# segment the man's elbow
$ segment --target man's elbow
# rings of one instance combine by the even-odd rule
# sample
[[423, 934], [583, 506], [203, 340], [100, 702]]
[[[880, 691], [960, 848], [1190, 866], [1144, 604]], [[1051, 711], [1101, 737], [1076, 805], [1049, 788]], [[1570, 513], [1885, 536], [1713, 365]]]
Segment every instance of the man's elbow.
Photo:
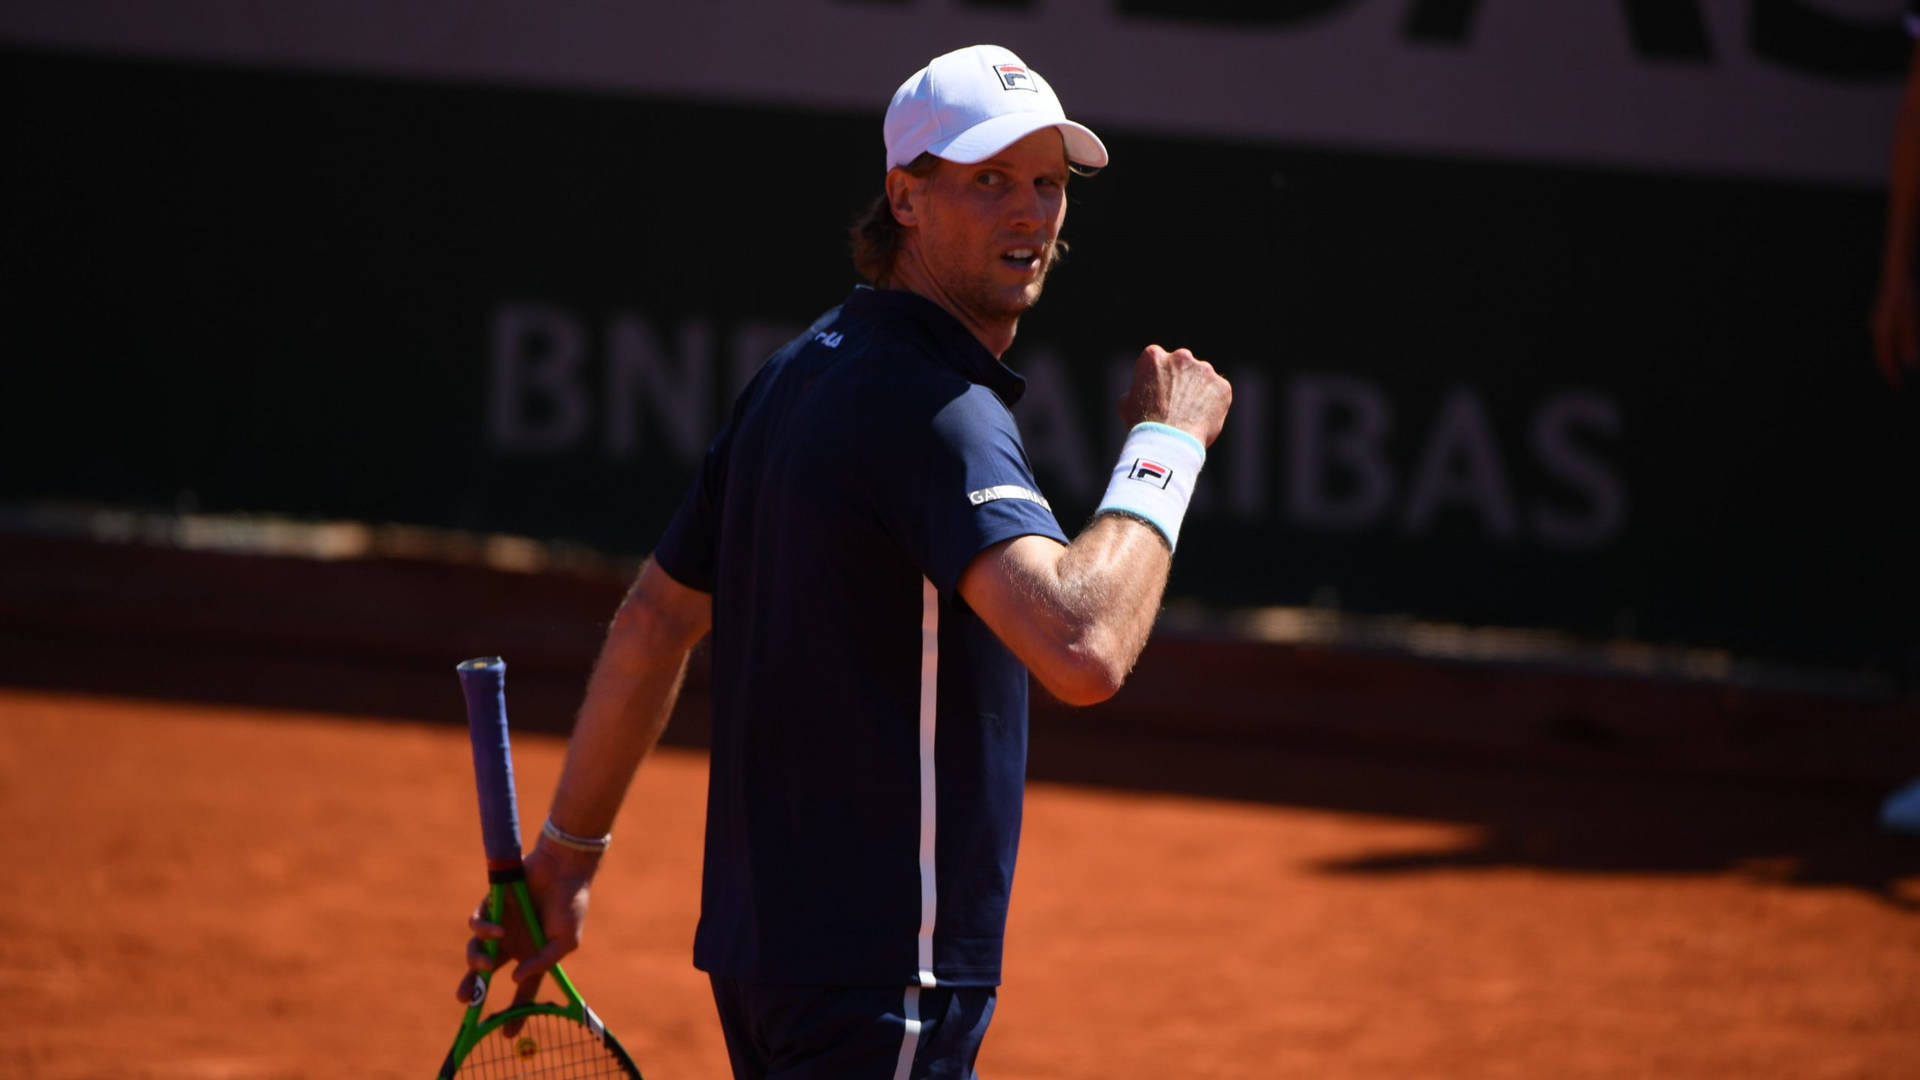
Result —
[[628, 650], [643, 653], [669, 654], [689, 650], [705, 632], [706, 624], [672, 609], [641, 601], [630, 601], [619, 608], [608, 631], [609, 638], [617, 640]]
[[690, 649], [708, 629], [711, 620], [710, 599], [705, 595], [678, 585], [650, 566], [623, 600], [608, 629], [608, 640], [622, 652], [637, 657], [682, 653]]
[[1118, 692], [1131, 670], [1127, 659], [1096, 649], [1071, 649], [1064, 652], [1043, 672], [1036, 672], [1047, 691], [1064, 704], [1075, 706], [1089, 706], [1105, 702]]

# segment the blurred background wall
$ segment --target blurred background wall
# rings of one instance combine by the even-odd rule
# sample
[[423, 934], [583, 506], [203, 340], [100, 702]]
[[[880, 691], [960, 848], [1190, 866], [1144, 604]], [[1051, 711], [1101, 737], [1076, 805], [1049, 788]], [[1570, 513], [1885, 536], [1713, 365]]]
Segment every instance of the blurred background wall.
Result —
[[578, 543], [623, 557], [648, 550], [743, 382], [767, 353], [853, 286], [843, 232], [882, 181], [879, 115], [897, 83], [936, 52], [982, 40], [1013, 47], [1109, 142], [1113, 167], [1071, 189], [1070, 256], [1007, 358], [1031, 383], [1019, 411], [1038, 474], [1070, 532], [1091, 512], [1120, 435], [1111, 403], [1143, 344], [1189, 345], [1236, 382], [1235, 414], [1210, 463], [1169, 597], [1196, 618], [1278, 605], [1671, 643], [1913, 686], [1920, 606], [1920, 386], [1893, 391], [1874, 374], [1865, 327], [1878, 269], [1888, 143], [1908, 51], [1897, 0], [1623, 0], [1573, 5], [1494, 0], [805, 0], [687, 4], [396, 0], [281, 6], [231, 0], [17, 0], [0, 11], [5, 100], [6, 409], [0, 499], [16, 521], [62, 505], [387, 522]]

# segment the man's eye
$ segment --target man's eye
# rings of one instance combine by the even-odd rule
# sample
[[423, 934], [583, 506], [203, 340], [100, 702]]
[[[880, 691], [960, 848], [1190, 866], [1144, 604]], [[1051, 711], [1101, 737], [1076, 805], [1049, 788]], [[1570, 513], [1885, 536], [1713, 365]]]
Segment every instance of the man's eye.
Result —
[[986, 172], [979, 175], [978, 182], [986, 186], [997, 186], [1004, 182], [1004, 177], [1000, 174], [996, 172]]

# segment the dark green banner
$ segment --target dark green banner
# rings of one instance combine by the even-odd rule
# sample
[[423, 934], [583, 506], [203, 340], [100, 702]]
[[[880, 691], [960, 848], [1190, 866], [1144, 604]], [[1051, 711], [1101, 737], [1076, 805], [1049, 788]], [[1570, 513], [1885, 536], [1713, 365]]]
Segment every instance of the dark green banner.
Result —
[[[1719, 646], [1806, 663], [1899, 666], [1916, 646], [1920, 386], [1893, 393], [1873, 375], [1864, 327], [1876, 269], [1882, 195], [1873, 189], [1377, 155], [1296, 145], [1231, 145], [1103, 130], [1115, 165], [1071, 190], [1070, 255], [1007, 358], [1032, 381], [1020, 415], [1041, 480], [1070, 532], [1093, 507], [1118, 444], [1112, 402], [1133, 356], [1148, 342], [1194, 348], [1236, 383], [1236, 410], [1211, 458], [1175, 571], [1172, 594], [1230, 608], [1297, 603]], [[852, 287], [844, 226], [878, 187], [878, 114], [842, 115], [10, 53], [6, 55], [7, 462], [0, 497], [387, 520], [579, 540], [628, 554], [649, 548], [740, 383], [766, 353]]]

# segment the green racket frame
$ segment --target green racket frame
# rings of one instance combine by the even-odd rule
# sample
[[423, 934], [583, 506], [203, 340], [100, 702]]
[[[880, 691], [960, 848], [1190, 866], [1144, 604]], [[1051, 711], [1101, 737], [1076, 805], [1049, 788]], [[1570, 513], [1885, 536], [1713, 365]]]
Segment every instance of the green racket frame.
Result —
[[[504, 694], [505, 662], [498, 657], [480, 657], [456, 665], [467, 704], [483, 840], [488, 858], [488, 919], [503, 925], [509, 896], [517, 904], [536, 951], [548, 943], [527, 887], [521, 849]], [[588, 1005], [558, 963], [549, 972], [565, 998], [565, 1005], [537, 1002], [508, 1007], [483, 1018], [482, 1011], [495, 972], [474, 973], [474, 989], [456, 1037], [438, 1075], [439, 1080], [451, 1080], [469, 1054], [486, 1036], [515, 1021], [542, 1015], [559, 1016], [587, 1029], [633, 1080], [642, 1080], [640, 1070]], [[498, 957], [499, 942], [489, 939], [483, 945], [490, 960]]]
[[[556, 964], [549, 972], [566, 1003], [534, 1002], [505, 1008], [483, 1018], [482, 1014], [493, 974], [476, 974], [476, 987], [453, 1046], [436, 1080], [451, 1080], [468, 1053], [487, 1035], [517, 1020], [543, 1014], [562, 1016], [591, 1030], [636, 1079], [642, 1075], [629, 1056], [586, 1003], [560, 965]], [[509, 894], [519, 906], [527, 930], [536, 948], [545, 947], [546, 939], [533, 908], [533, 903], [521, 869], [492, 873], [488, 903], [489, 919], [497, 923], [503, 919]], [[490, 939], [484, 944], [490, 957], [497, 955], [498, 943]]]

